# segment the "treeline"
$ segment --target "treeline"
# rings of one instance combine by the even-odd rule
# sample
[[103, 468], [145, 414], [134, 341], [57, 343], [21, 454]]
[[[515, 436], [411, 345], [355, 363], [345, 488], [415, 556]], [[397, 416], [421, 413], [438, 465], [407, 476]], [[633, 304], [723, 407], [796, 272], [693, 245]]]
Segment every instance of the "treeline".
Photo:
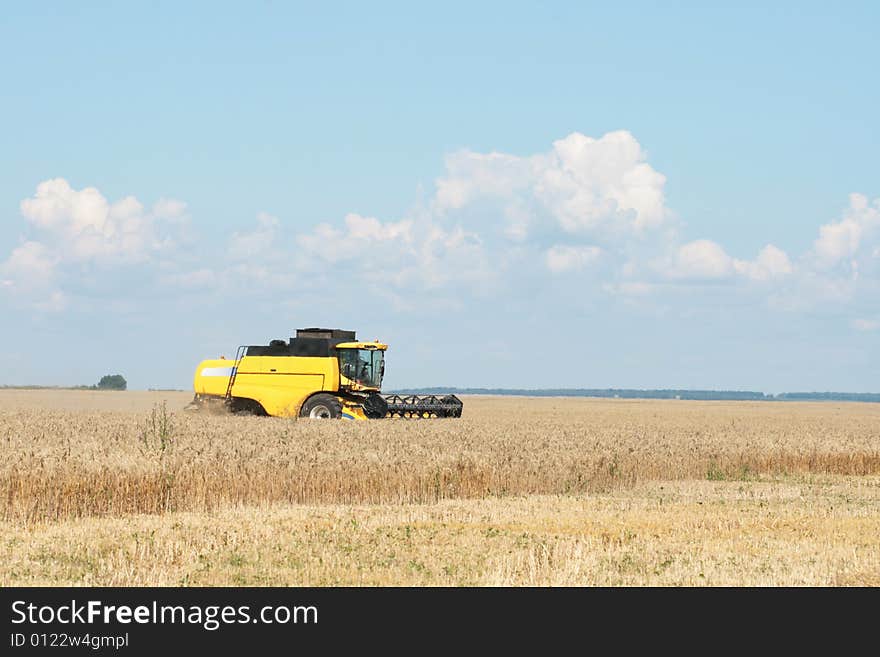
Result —
[[6, 385], [0, 386], [0, 388], [5, 389], [44, 390], [112, 390], [123, 391], [127, 389], [127, 382], [123, 376], [118, 374], [103, 376], [97, 384], [93, 385], [63, 386], [20, 385], [12, 386]]
[[797, 392], [793, 393], [781, 393], [772, 398], [779, 400], [815, 400], [846, 401], [880, 402], [880, 393], [852, 393], [830, 392]]
[[572, 397], [587, 397], [637, 399], [725, 400], [774, 401], [845, 401], [880, 402], [880, 393], [803, 392], [769, 394], [753, 391], [713, 390], [642, 389], [521, 389], [484, 388], [429, 387], [408, 389], [393, 391], [397, 394], [427, 394], [442, 395], [446, 394], [497, 395], [555, 397], [561, 396]]

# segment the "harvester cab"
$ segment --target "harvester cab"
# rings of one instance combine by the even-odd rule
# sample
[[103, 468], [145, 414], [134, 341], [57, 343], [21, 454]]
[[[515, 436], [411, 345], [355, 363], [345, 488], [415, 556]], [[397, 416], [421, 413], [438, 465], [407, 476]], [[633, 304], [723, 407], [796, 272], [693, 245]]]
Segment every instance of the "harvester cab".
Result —
[[463, 404], [455, 395], [382, 395], [381, 390], [385, 369], [385, 353], [389, 346], [377, 340], [370, 342], [358, 341], [354, 331], [335, 329], [307, 328], [298, 330], [290, 340], [273, 340], [267, 345], [240, 346], [233, 362], [224, 358], [202, 361], [196, 369], [194, 381], [195, 396], [191, 408], [222, 404], [235, 412], [284, 417], [306, 417], [320, 419], [342, 418], [363, 420], [390, 417], [435, 418], [461, 416]]
[[371, 343], [349, 342], [336, 345], [338, 355], [340, 374], [340, 390], [355, 392], [362, 391], [373, 391], [378, 392], [381, 388], [382, 381], [384, 374], [384, 355], [388, 345], [376, 342]]

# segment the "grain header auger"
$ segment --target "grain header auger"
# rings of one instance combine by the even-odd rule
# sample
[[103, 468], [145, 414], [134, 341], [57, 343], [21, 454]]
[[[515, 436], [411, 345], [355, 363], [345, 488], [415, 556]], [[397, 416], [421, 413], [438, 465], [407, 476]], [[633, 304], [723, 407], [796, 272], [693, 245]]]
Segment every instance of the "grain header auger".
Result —
[[209, 406], [227, 406], [231, 411], [282, 417], [373, 419], [391, 417], [424, 418], [459, 418], [464, 404], [454, 395], [382, 395], [381, 391], [387, 345], [378, 341], [368, 342], [357, 341], [354, 331], [335, 329], [307, 328], [298, 330], [290, 340], [272, 340], [268, 345], [240, 346], [233, 361], [224, 358], [201, 361], [196, 370], [194, 380], [195, 396], [190, 408]]

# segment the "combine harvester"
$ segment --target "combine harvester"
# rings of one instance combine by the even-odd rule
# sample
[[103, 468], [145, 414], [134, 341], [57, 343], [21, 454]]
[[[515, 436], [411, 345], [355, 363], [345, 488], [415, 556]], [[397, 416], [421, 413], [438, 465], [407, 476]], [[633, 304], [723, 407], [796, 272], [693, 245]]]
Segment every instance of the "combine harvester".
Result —
[[188, 408], [222, 405], [232, 411], [281, 417], [372, 419], [391, 417], [426, 418], [459, 418], [464, 404], [455, 396], [382, 395], [380, 391], [385, 368], [384, 356], [388, 346], [380, 342], [357, 342], [355, 332], [336, 329], [307, 328], [298, 330], [289, 341], [273, 340], [266, 346], [240, 346], [232, 363], [225, 358], [201, 361], [196, 370], [194, 380], [195, 398]]

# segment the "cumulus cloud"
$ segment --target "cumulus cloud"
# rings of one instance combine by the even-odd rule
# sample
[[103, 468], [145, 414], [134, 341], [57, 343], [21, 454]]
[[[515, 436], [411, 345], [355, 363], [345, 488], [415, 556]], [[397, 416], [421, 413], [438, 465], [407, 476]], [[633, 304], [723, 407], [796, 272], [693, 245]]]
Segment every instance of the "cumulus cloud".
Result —
[[298, 265], [311, 271], [343, 263], [362, 278], [400, 285], [450, 286], [463, 281], [486, 283], [508, 276], [523, 276], [537, 263], [553, 274], [587, 275], [588, 266], [597, 262], [605, 251], [602, 243], [619, 244], [643, 238], [652, 230], [669, 225], [672, 215], [664, 200], [665, 177], [649, 165], [643, 148], [630, 132], [618, 131], [595, 138], [575, 132], [553, 143], [550, 151], [524, 156], [498, 152], [459, 151], [446, 157], [446, 169], [427, 208], [411, 217], [391, 221], [350, 212], [341, 223], [323, 223], [295, 238], [302, 261]]
[[23, 200], [20, 205], [22, 215], [41, 233], [42, 239], [50, 248], [55, 244], [58, 259], [79, 261], [104, 260], [135, 262], [144, 260], [153, 253], [174, 243], [169, 237], [161, 235], [157, 225], [158, 221], [165, 218], [179, 219], [185, 212], [185, 203], [171, 199], [161, 199], [152, 212], [146, 211], [142, 203], [131, 195], [111, 204], [94, 186], [75, 191], [64, 178], [56, 178], [39, 183], [33, 197]]
[[[63, 177], [41, 181], [32, 197], [21, 200], [20, 209], [30, 233], [0, 264], [0, 278], [3, 289], [19, 294], [36, 308], [46, 310], [61, 310], [70, 303], [69, 288], [78, 286], [81, 278], [76, 273], [89, 270], [92, 265], [110, 269], [122, 266], [147, 264], [176, 245], [177, 236], [183, 235], [188, 218], [184, 201], [162, 197], [148, 210], [135, 196], [126, 196], [115, 202], [110, 201], [93, 186], [75, 190]], [[119, 279], [90, 277], [94, 284], [106, 291], [113, 286], [106, 282]]]
[[506, 200], [519, 190], [528, 187], [534, 176], [530, 159], [497, 152], [481, 153], [464, 150], [446, 157], [447, 176], [436, 181], [436, 204], [441, 209], [458, 209], [480, 197], [493, 197]]
[[428, 218], [417, 222], [411, 219], [395, 221], [381, 221], [376, 218], [349, 213], [340, 228], [327, 223], [320, 224], [311, 231], [296, 237], [300, 253], [307, 258], [300, 266], [313, 270], [323, 265], [343, 265], [349, 276], [358, 276], [370, 281], [402, 287], [417, 285], [435, 287], [468, 280], [472, 281], [489, 276], [481, 241], [477, 235], [460, 227], [445, 228]]
[[12, 251], [9, 257], [0, 267], [0, 271], [6, 277], [7, 286], [13, 286], [17, 285], [26, 287], [46, 285], [51, 281], [55, 274], [55, 267], [58, 262], [58, 257], [40, 242], [26, 241]]
[[480, 153], [464, 150], [446, 158], [446, 174], [438, 180], [434, 206], [439, 212], [448, 214], [472, 204], [487, 203], [496, 205], [498, 210], [487, 217], [487, 222], [497, 218], [502, 224], [502, 233], [511, 239], [522, 241], [535, 232], [558, 230], [571, 235], [603, 235], [606, 239], [640, 233], [667, 223], [671, 215], [665, 203], [664, 189], [666, 178], [647, 163], [645, 153], [638, 141], [628, 131], [615, 131], [596, 139], [576, 132], [555, 142], [549, 152], [523, 157], [501, 153]]
[[14, 249], [6, 260], [0, 264], [0, 289], [23, 295], [37, 309], [50, 312], [60, 312], [68, 306], [68, 298], [61, 290], [57, 289], [57, 266], [60, 259], [42, 243], [33, 241], [26, 241]]
[[596, 140], [576, 132], [554, 143], [553, 155], [546, 160], [536, 190], [539, 197], [552, 208], [565, 229], [572, 232], [590, 229], [604, 222], [614, 222], [636, 230], [660, 225], [667, 217], [663, 189], [666, 179], [646, 162], [646, 155], [638, 142], [628, 131], [616, 131]]
[[722, 246], [712, 240], [700, 239], [682, 245], [678, 247], [667, 270], [667, 275], [673, 279], [701, 281], [717, 281], [740, 277], [754, 281], [766, 281], [792, 274], [793, 267], [786, 253], [773, 245], [767, 245], [762, 249], [754, 260], [743, 260], [730, 257]]
[[[411, 299], [426, 287], [451, 299], [544, 285], [634, 299], [663, 295], [693, 285], [739, 286], [781, 310], [845, 302], [880, 288], [880, 200], [853, 193], [842, 215], [818, 228], [818, 236], [808, 252], [792, 258], [781, 247], [768, 243], [751, 259], [730, 253], [714, 239], [687, 239], [665, 202], [665, 176], [652, 167], [642, 146], [629, 131], [615, 131], [595, 138], [576, 132], [552, 143], [548, 150], [523, 156], [499, 152], [458, 151], [446, 157], [446, 169], [428, 202], [401, 217], [390, 219], [351, 212], [340, 219], [294, 231], [275, 216], [260, 212], [253, 224], [228, 233], [225, 258], [207, 260], [195, 250], [183, 254], [174, 248], [186, 233], [187, 204], [177, 199], [161, 198], [149, 207], [132, 195], [111, 202], [94, 186], [77, 190], [62, 178], [46, 180], [20, 206], [28, 233], [0, 264], [0, 293], [30, 289], [47, 309], [64, 307], [72, 298], [70, 286], [77, 273], [137, 263], [161, 286], [181, 292], [231, 293], [240, 289], [294, 289], [304, 277], [329, 289], [341, 280], [362, 282], [371, 292]], [[851, 319], [856, 330], [875, 330], [874, 319]], [[102, 294], [122, 288], [104, 285]]]
[[734, 261], [718, 243], [706, 239], [691, 241], [677, 248], [669, 274], [674, 278], [682, 279], [715, 280], [730, 277], [734, 272]]
[[767, 244], [759, 253], [755, 261], [734, 260], [733, 267], [736, 272], [754, 281], [765, 281], [789, 275], [793, 272], [793, 266], [788, 256], [785, 252], [771, 244]]
[[[877, 229], [880, 224], [880, 199], [876, 199], [870, 204], [867, 197], [853, 192], [850, 196], [849, 206], [839, 220], [831, 222], [820, 227], [819, 236], [814, 243], [814, 251], [816, 263], [820, 268], [828, 269], [856, 257], [861, 247], [865, 246], [868, 242], [877, 238]], [[877, 245], [869, 244], [869, 247]]]
[[319, 259], [332, 263], [348, 260], [356, 260], [366, 263], [373, 263], [377, 258], [383, 259], [399, 253], [412, 252], [414, 247], [413, 222], [409, 220], [383, 222], [373, 217], [367, 217], [354, 213], [349, 213], [344, 219], [342, 228], [338, 228], [328, 223], [319, 224], [310, 232], [299, 236], [297, 240], [303, 250]]
[[[341, 264], [352, 277], [402, 290], [418, 286], [434, 288], [465, 286], [476, 292], [509, 273], [531, 269], [533, 264], [550, 272], [583, 276], [604, 251], [598, 244], [603, 240], [626, 238], [662, 224], [670, 217], [663, 194], [665, 178], [651, 167], [638, 141], [629, 132], [617, 131], [595, 138], [575, 132], [553, 143], [549, 151], [526, 156], [465, 151], [450, 155], [429, 208], [394, 221], [350, 212], [339, 222], [322, 223], [297, 234], [285, 235], [279, 218], [265, 213], [259, 214], [253, 227], [232, 232], [228, 240], [226, 264], [191, 261], [184, 266], [164, 257], [156, 280], [179, 289], [222, 287], [236, 278], [284, 280], [302, 274], [332, 279]], [[23, 273], [28, 266], [46, 271], [93, 262], [106, 266], [135, 263], [150, 264], [156, 255], [174, 245], [179, 223], [186, 218], [187, 206], [183, 201], [162, 197], [149, 209], [133, 195], [111, 202], [94, 186], [76, 190], [63, 177], [40, 182], [33, 197], [21, 201], [21, 211], [35, 235], [7, 260], [5, 271]], [[6, 273], [4, 281], [19, 280]], [[265, 260], [274, 261], [267, 270]]]

